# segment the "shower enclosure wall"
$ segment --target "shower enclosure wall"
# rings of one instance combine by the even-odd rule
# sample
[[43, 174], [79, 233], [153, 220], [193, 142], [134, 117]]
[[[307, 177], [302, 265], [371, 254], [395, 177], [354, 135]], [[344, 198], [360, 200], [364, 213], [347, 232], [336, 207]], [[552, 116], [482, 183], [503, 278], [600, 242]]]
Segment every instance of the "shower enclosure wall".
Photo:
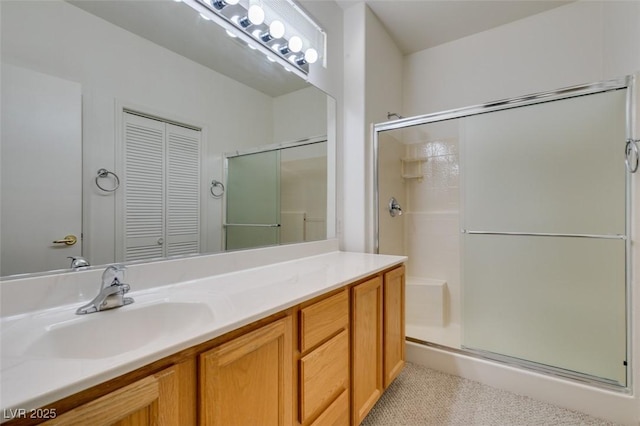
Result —
[[[374, 126], [377, 190], [377, 252], [407, 255], [406, 334], [409, 340], [558, 375], [612, 389], [625, 390], [630, 388], [630, 200], [630, 170], [638, 160], [637, 143], [631, 136], [631, 117], [635, 116], [632, 96], [633, 77], [593, 84], [489, 104], [378, 124]], [[402, 214], [389, 214], [391, 196], [399, 203]]]

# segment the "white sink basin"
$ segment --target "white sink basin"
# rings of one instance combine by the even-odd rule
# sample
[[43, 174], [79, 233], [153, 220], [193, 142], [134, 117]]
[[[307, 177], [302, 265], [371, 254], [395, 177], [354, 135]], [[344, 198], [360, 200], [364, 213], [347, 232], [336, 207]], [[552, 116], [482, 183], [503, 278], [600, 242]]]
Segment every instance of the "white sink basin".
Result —
[[95, 359], [114, 356], [135, 350], [168, 335], [185, 333], [194, 328], [214, 322], [214, 314], [205, 303], [169, 302], [164, 301], [156, 303], [133, 305], [75, 317], [69, 320], [47, 326], [46, 331], [35, 339], [23, 352], [23, 356], [30, 357]]

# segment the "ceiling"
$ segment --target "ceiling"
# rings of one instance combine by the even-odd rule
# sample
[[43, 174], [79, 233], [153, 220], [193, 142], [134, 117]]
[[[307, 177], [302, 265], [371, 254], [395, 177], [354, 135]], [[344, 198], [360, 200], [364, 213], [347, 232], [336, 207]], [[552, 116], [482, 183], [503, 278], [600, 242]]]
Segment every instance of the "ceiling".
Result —
[[[569, 1], [545, 0], [504, 0], [498, 1], [476, 0], [365, 0], [365, 2], [386, 28], [400, 50], [405, 54], [410, 54], [521, 19], [571, 2]], [[342, 8], [347, 8], [354, 4], [357, 0], [337, 0]]]

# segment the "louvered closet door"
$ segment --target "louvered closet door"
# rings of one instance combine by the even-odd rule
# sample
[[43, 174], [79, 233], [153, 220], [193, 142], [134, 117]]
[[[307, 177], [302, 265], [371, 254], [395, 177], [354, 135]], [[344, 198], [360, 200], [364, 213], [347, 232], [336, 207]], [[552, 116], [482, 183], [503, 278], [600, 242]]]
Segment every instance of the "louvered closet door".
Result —
[[124, 261], [164, 257], [164, 237], [165, 221], [164, 212], [165, 208], [164, 185], [165, 123], [126, 113], [124, 117], [123, 176], [124, 195], [123, 212], [124, 250], [123, 257], [117, 256]]
[[199, 212], [200, 196], [200, 131], [193, 130], [178, 126], [167, 124], [167, 183], [167, 195], [166, 254], [170, 256], [175, 255], [198, 253], [200, 249], [200, 217]]
[[123, 163], [123, 180], [124, 190], [121, 214], [123, 239], [119, 246], [118, 260], [129, 261], [200, 252], [200, 217], [199, 213], [200, 193], [200, 158], [201, 132], [124, 112]]

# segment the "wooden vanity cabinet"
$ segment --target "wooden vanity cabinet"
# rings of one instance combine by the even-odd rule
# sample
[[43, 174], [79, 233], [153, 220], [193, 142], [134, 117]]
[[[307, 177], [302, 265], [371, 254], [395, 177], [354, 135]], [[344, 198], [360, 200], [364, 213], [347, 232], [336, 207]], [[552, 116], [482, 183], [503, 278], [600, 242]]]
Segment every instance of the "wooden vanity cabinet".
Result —
[[402, 370], [405, 364], [405, 267], [401, 266], [384, 274], [383, 301], [383, 321], [384, 373], [384, 385], [385, 389], [389, 386]]
[[139, 426], [144, 425], [176, 425], [181, 424], [181, 416], [179, 392], [179, 383], [180, 377], [176, 365], [157, 373], [146, 377], [69, 411], [53, 419], [42, 423], [46, 425], [72, 426], [95, 425]]
[[200, 355], [200, 424], [205, 426], [214, 425], [224, 426], [267, 425], [291, 425], [293, 420], [291, 403], [293, 396], [292, 365], [293, 367], [292, 320], [290, 315], [216, 347]]
[[352, 342], [352, 416], [354, 425], [359, 425], [380, 397], [384, 389], [383, 376], [383, 280], [380, 275], [368, 280], [351, 288]]
[[298, 376], [297, 421], [299, 425], [344, 425], [349, 426], [349, 373], [350, 369], [349, 346], [349, 291], [344, 289], [328, 297], [301, 305], [298, 316], [298, 324], [299, 342], [297, 354]]
[[352, 424], [359, 425], [376, 403], [384, 391], [398, 375], [404, 366], [405, 360], [405, 322], [404, 318], [405, 308], [405, 271], [403, 265], [385, 273], [374, 277], [351, 288], [352, 345]]

